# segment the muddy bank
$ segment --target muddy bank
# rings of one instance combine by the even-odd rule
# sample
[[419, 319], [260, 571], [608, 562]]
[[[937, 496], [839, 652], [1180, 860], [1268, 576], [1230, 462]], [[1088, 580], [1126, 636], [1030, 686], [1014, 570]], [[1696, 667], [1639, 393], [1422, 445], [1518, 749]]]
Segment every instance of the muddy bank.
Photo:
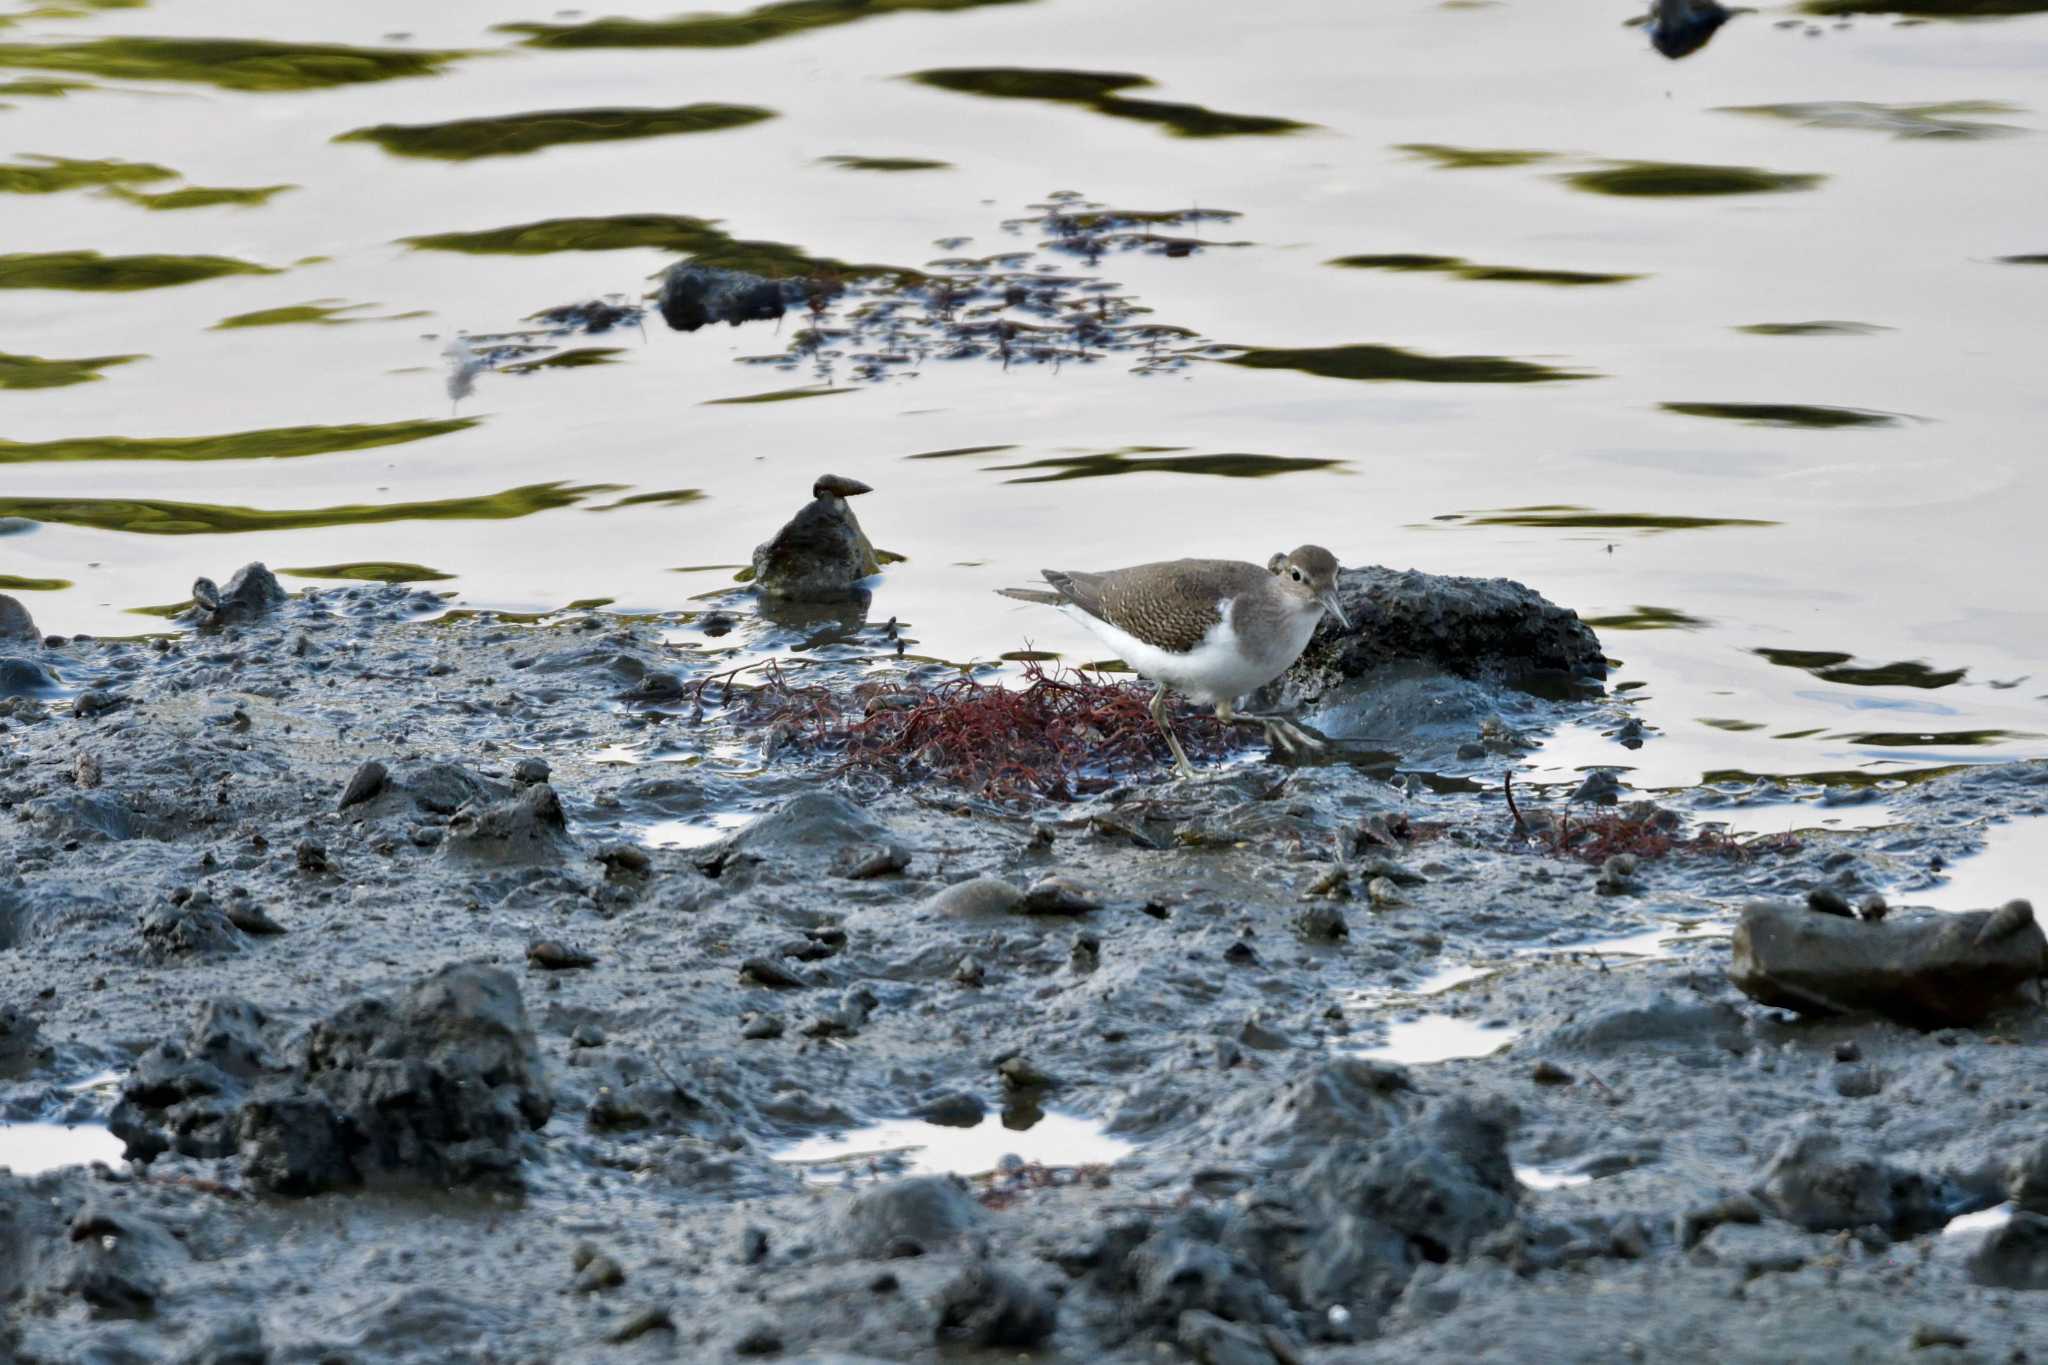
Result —
[[[1562, 723], [1608, 727], [1618, 768], [1642, 730], [1590, 680], [1520, 691], [1463, 654], [1354, 661], [1327, 647], [1296, 680], [1331, 751], [1282, 764], [1252, 735], [1188, 784], [1137, 767], [1080, 800], [1014, 801], [934, 781], [904, 787], [760, 721], [731, 670], [775, 650], [807, 686], [894, 696], [959, 674], [897, 651], [898, 625], [755, 613], [739, 600], [661, 617], [470, 615], [420, 590], [366, 585], [277, 600], [254, 574], [194, 598], [210, 624], [161, 641], [13, 640], [0, 725], [0, 1143], [31, 1122], [111, 1126], [135, 1161], [0, 1176], [0, 1347], [22, 1361], [1198, 1360], [2013, 1359], [2048, 1332], [2041, 1015], [2030, 985], [1970, 1026], [1921, 1031], [1856, 1012], [1809, 1018], [1750, 1000], [1728, 981], [1735, 916], [1757, 898], [1909, 910], [1996, 825], [2048, 806], [2048, 764], [1984, 767], [1893, 790], [1835, 793], [1885, 808], [1870, 829], [1744, 840], [1705, 825], [1774, 795], [1748, 786], [1644, 796], [1612, 779], [1501, 798], [1501, 777]], [[905, 1148], [905, 1123], [991, 1139], [965, 1170]], [[1569, 624], [1556, 617], [1561, 672], [1594, 672]], [[841, 1155], [790, 1160], [837, 1132]]]

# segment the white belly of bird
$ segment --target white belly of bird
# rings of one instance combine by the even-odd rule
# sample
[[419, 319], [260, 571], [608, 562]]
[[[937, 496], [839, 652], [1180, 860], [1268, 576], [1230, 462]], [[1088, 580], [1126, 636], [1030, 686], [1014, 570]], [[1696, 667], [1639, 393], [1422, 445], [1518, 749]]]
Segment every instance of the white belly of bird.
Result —
[[1184, 654], [1158, 648], [1076, 607], [1061, 607], [1065, 614], [1088, 628], [1136, 672], [1197, 702], [1216, 704], [1241, 697], [1277, 677], [1298, 657], [1316, 627], [1319, 614], [1307, 614], [1290, 621], [1291, 632], [1275, 651], [1257, 658], [1246, 655], [1232, 627], [1230, 605], [1225, 603], [1221, 619], [1192, 650]]

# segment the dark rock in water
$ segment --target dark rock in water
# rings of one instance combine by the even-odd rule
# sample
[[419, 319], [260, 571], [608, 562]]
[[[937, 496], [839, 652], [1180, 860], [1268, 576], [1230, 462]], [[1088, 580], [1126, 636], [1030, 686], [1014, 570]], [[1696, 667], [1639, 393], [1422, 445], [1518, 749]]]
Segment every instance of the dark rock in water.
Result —
[[0, 640], [31, 642], [39, 641], [41, 637], [28, 610], [20, 601], [11, 595], [0, 594]]
[[565, 858], [573, 846], [567, 831], [566, 815], [552, 786], [544, 783], [527, 788], [516, 797], [481, 808], [466, 807], [451, 818], [445, 849], [449, 857], [511, 863], [552, 862]]
[[810, 288], [803, 280], [775, 280], [742, 271], [701, 266], [685, 262], [670, 267], [664, 276], [659, 299], [661, 315], [671, 328], [691, 333], [710, 323], [723, 322], [734, 326], [746, 321], [782, 318], [789, 307], [803, 303]]
[[1875, 1226], [1897, 1240], [1943, 1227], [1960, 1203], [1958, 1192], [1914, 1172], [1904, 1171], [1877, 1158], [1844, 1152], [1837, 1136], [1822, 1132], [1793, 1136], [1781, 1146], [1764, 1171], [1755, 1192], [1777, 1215], [1814, 1233]]
[[2007, 1195], [2020, 1209], [2048, 1216], [2048, 1137], [2044, 1137], [2029, 1148], [2013, 1157], [2007, 1168]]
[[262, 1189], [284, 1194], [311, 1194], [383, 1175], [447, 1184], [506, 1179], [517, 1171], [521, 1133], [544, 1125], [552, 1110], [540, 1053], [514, 978], [500, 969], [457, 963], [423, 979], [396, 1000], [357, 1000], [313, 1028], [291, 1080], [262, 1086], [241, 1109], [238, 1131], [246, 1175]]
[[343, 793], [338, 805], [338, 810], [345, 810], [354, 805], [372, 799], [383, 791], [388, 781], [388, 770], [384, 764], [376, 760], [369, 760], [362, 764], [352, 776]]
[[1652, 45], [1661, 55], [1674, 60], [1687, 56], [1705, 46], [1719, 29], [1735, 13], [1713, 0], [1653, 0], [1647, 27]]
[[1350, 628], [1328, 615], [1290, 672], [1258, 694], [1258, 706], [1281, 708], [1313, 703], [1346, 679], [1361, 676], [1394, 661], [1418, 661], [1455, 676], [1512, 681], [1547, 675], [1599, 680], [1607, 675], [1604, 655], [1595, 633], [1573, 611], [1554, 605], [1530, 588], [1510, 580], [1455, 577], [1369, 566], [1340, 572], [1338, 591]]
[[1031, 1349], [1052, 1335], [1057, 1325], [1057, 1305], [1051, 1296], [1010, 1271], [983, 1263], [971, 1264], [943, 1288], [938, 1296], [940, 1338], [982, 1347]]
[[764, 596], [803, 601], [842, 601], [857, 594], [859, 581], [880, 572], [880, 562], [845, 497], [870, 491], [864, 483], [827, 474], [815, 481], [813, 498], [771, 540], [755, 548], [752, 561], [754, 587]]
[[560, 305], [533, 315], [533, 320], [563, 329], [591, 334], [602, 334], [616, 327], [637, 323], [642, 319], [645, 310], [637, 305], [606, 299], [598, 299], [579, 303]]
[[136, 1061], [109, 1122], [130, 1160], [146, 1163], [169, 1151], [207, 1160], [240, 1154], [245, 1176], [264, 1192], [298, 1195], [355, 1187], [372, 1178], [395, 1177], [441, 1185], [508, 1178], [519, 1165], [521, 1133], [544, 1124], [552, 1110], [539, 1051], [514, 978], [500, 969], [459, 963], [424, 978], [395, 1000], [359, 999], [313, 1027], [287, 1062], [274, 1061], [263, 1034], [270, 1021], [259, 1009], [240, 1001], [218, 1000], [205, 1006], [185, 1041], [160, 1043]]
[[43, 1061], [48, 1049], [39, 1042], [41, 1021], [25, 1007], [9, 1004], [0, 1007], [0, 1077], [14, 1077], [31, 1070]]
[[44, 665], [31, 659], [12, 654], [0, 654], [0, 699], [48, 695], [60, 689], [60, 682]]
[[952, 1176], [926, 1176], [897, 1181], [859, 1192], [840, 1214], [839, 1231], [846, 1250], [855, 1257], [874, 1258], [920, 1254], [958, 1241], [982, 1222], [982, 1212], [963, 1182]]
[[254, 619], [286, 601], [288, 595], [265, 565], [257, 561], [238, 570], [223, 589], [204, 577], [195, 580], [192, 589], [194, 605], [192, 616], [199, 625], [214, 626], [238, 623]]
[[2048, 1216], [2023, 1211], [2014, 1213], [2005, 1224], [1989, 1232], [1969, 1260], [1968, 1274], [1975, 1283], [1989, 1287], [2028, 1291], [2048, 1291]]
[[1742, 991], [1762, 1003], [1809, 1014], [1830, 1014], [1869, 1010], [1918, 1029], [1973, 1025], [2012, 1000], [2017, 989], [2042, 974], [2048, 945], [2028, 903], [2017, 900], [1994, 912], [1896, 914], [1876, 922], [1847, 919], [1784, 902], [1757, 902], [1745, 907], [1735, 933], [1729, 978]]

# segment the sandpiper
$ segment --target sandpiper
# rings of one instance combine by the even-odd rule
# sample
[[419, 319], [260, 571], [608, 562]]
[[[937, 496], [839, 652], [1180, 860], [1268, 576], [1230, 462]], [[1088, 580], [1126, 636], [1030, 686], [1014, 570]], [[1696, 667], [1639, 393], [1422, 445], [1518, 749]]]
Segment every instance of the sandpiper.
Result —
[[1001, 589], [1002, 596], [1056, 606], [1094, 632], [1137, 672], [1158, 685], [1150, 710], [1172, 750], [1181, 777], [1195, 772], [1166, 718], [1165, 705], [1169, 689], [1214, 706], [1223, 723], [1235, 720], [1234, 701], [1279, 676], [1301, 655], [1326, 610], [1349, 628], [1336, 591], [1339, 564], [1328, 549], [1306, 544], [1289, 553], [1274, 554], [1264, 567], [1241, 561], [1190, 559], [1153, 563], [1102, 572], [1041, 571], [1053, 590]]

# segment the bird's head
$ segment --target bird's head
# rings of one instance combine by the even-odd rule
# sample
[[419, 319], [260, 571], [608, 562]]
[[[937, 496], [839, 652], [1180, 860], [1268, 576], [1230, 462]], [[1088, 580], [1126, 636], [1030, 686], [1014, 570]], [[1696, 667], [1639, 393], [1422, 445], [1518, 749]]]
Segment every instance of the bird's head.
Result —
[[1269, 560], [1268, 568], [1281, 582], [1283, 591], [1296, 600], [1301, 610], [1328, 611], [1348, 630], [1349, 622], [1337, 595], [1337, 578], [1340, 566], [1334, 555], [1319, 545], [1304, 545], [1288, 553], [1276, 554]]

